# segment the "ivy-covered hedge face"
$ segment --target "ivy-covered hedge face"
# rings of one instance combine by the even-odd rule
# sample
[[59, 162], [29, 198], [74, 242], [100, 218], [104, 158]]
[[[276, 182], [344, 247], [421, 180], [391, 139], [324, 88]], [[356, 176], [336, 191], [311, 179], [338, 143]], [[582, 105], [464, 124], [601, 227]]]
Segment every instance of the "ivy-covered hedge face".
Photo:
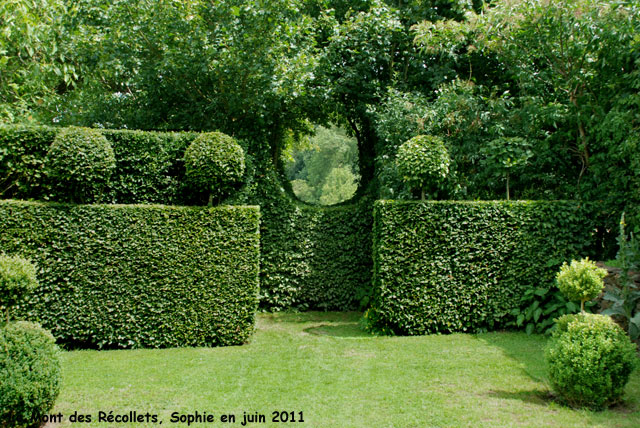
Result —
[[115, 167], [115, 156], [111, 145], [99, 130], [87, 128], [68, 127], [59, 131], [50, 147], [45, 160], [45, 166], [56, 200], [81, 203], [101, 201], [107, 183]]
[[242, 149], [232, 137], [219, 132], [200, 134], [187, 148], [184, 157], [187, 180], [194, 190], [208, 193], [214, 196], [226, 195], [233, 185], [241, 180], [245, 170], [244, 153]]
[[0, 200], [0, 251], [22, 254], [35, 262], [39, 269], [40, 287], [13, 312], [14, 317], [39, 321], [63, 343], [86, 347], [111, 347], [124, 348], [232, 345], [245, 342], [253, 330], [258, 291], [259, 261], [259, 211], [257, 207], [224, 207], [208, 208], [192, 207], [47, 204]]
[[377, 201], [374, 206], [374, 295], [372, 308], [367, 315], [375, 330], [389, 333], [413, 335], [442, 332], [473, 331], [496, 328], [505, 324], [512, 309], [517, 307], [525, 289], [551, 285], [561, 262], [591, 253], [593, 216], [589, 209], [575, 202], [490, 202], [461, 202], [457, 201], [425, 202]]

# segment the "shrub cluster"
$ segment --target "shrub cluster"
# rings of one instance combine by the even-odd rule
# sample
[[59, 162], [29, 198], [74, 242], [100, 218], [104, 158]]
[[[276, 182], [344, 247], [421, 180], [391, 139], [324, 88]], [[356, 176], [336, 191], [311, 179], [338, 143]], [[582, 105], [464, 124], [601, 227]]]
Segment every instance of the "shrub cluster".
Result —
[[[122, 204], [143, 203], [157, 203], [171, 205], [182, 205], [202, 202], [188, 190], [185, 176], [184, 155], [186, 150], [198, 134], [185, 132], [175, 133], [122, 130], [99, 130], [111, 146], [115, 157], [115, 166], [101, 197], [105, 201]], [[51, 188], [51, 180], [46, 180], [45, 162], [49, 150], [61, 129], [41, 126], [35, 127], [28, 127], [17, 125], [0, 125], [0, 197], [4, 198], [73, 200], [71, 192], [65, 192], [66, 187]], [[95, 202], [90, 198], [86, 198], [86, 202]]]
[[64, 343], [97, 347], [158, 347], [227, 345], [243, 343], [253, 331], [258, 289], [259, 263], [259, 210], [255, 207], [192, 208], [156, 206], [80, 205], [46, 204], [0, 200], [0, 250], [10, 253], [19, 252], [40, 265], [40, 286], [25, 305], [18, 308], [16, 315], [39, 321]]
[[42, 417], [52, 408], [60, 390], [61, 371], [59, 350], [51, 333], [43, 329], [38, 325], [26, 322], [13, 322], [0, 329], [0, 398], [0, 426], [5, 427], [26, 428], [37, 426]]
[[551, 343], [545, 352], [549, 367], [549, 375], [553, 388], [562, 400], [570, 406], [600, 409], [617, 402], [622, 396], [631, 373], [637, 364], [636, 348], [623, 331], [609, 316], [582, 313], [573, 315], [566, 315], [557, 320], [557, 326]]
[[556, 276], [556, 282], [560, 290], [569, 300], [576, 301], [580, 301], [584, 310], [584, 302], [594, 299], [601, 293], [604, 288], [603, 279], [607, 276], [607, 271], [597, 267], [594, 262], [587, 258], [579, 261], [575, 260], [568, 264], [564, 262]]
[[590, 209], [573, 202], [489, 202], [459, 202], [455, 201], [419, 202], [377, 201], [374, 206], [373, 249], [374, 271], [374, 299], [368, 316], [374, 330], [411, 335], [440, 332], [471, 331], [502, 326], [512, 317], [510, 311], [519, 305], [520, 298], [527, 289], [551, 285], [558, 267], [563, 261], [590, 252], [589, 243], [593, 242]]

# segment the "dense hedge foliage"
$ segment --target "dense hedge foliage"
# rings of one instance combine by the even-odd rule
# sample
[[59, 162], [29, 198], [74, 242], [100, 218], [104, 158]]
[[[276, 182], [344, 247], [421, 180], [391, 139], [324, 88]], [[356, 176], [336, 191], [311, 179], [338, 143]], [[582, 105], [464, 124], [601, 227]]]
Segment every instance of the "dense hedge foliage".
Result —
[[510, 202], [467, 202], [449, 201], [420, 203], [415, 202], [377, 201], [374, 207], [373, 251], [374, 267], [374, 293], [373, 304], [367, 315], [375, 330], [410, 335], [440, 332], [471, 331], [502, 326], [509, 318], [509, 311], [518, 306], [521, 297], [526, 289], [550, 285], [561, 263], [581, 255], [588, 255], [594, 250], [588, 246], [593, 242], [593, 211], [575, 202], [538, 202], [532, 201]]
[[261, 260], [261, 307], [276, 310], [291, 308], [301, 309], [344, 310], [356, 309], [365, 302], [371, 287], [371, 229], [372, 225], [371, 202], [365, 198], [356, 203], [330, 207], [314, 207], [293, 201], [284, 194], [266, 191], [271, 195], [262, 205]]
[[[105, 191], [104, 200], [114, 203], [148, 203], [183, 204], [189, 201], [189, 195], [184, 186], [184, 168], [183, 155], [189, 144], [197, 135], [192, 133], [166, 133], [120, 130], [100, 130], [112, 146], [116, 161], [116, 165]], [[41, 126], [35, 127], [27, 127], [18, 125], [0, 126], [0, 198], [39, 199], [50, 199], [52, 191], [48, 188], [44, 175], [44, 164], [48, 150], [60, 129]]]
[[35, 266], [27, 260], [18, 256], [10, 256], [0, 253], [0, 308], [4, 307], [7, 309], [21, 301], [27, 295], [35, 289], [38, 285]]
[[27, 428], [40, 426], [41, 418], [51, 410], [60, 391], [61, 373], [60, 355], [59, 350], [51, 333], [32, 323], [26, 322], [15, 322], [0, 328], [0, 397], [0, 427]]
[[[371, 278], [371, 202], [366, 200], [353, 204], [327, 208], [315, 207], [296, 202], [292, 196], [286, 193], [279, 183], [284, 181], [269, 166], [262, 165], [260, 170], [267, 173], [257, 175], [255, 161], [247, 155], [247, 181], [244, 188], [232, 198], [233, 203], [258, 203], [262, 208], [261, 239], [262, 243], [261, 294], [263, 308], [283, 309], [287, 308], [346, 309], [357, 308], [370, 289]], [[184, 152], [198, 134], [190, 133], [164, 133], [122, 130], [101, 130], [115, 151], [116, 167], [107, 190], [110, 202], [126, 204], [144, 203], [185, 204], [196, 203], [196, 196], [185, 187]], [[41, 170], [46, 153], [56, 134], [56, 128], [40, 127], [0, 126], [0, 153], [17, 153], [21, 155], [0, 157], [0, 177], [6, 177], [7, 189], [0, 197], [47, 199], [49, 193], [36, 172]]]
[[245, 170], [244, 153], [242, 147], [231, 137], [219, 132], [200, 134], [186, 149], [184, 157], [187, 181], [194, 191], [207, 193], [211, 201], [212, 196], [219, 197], [228, 193], [234, 185], [241, 181]]
[[38, 264], [41, 287], [17, 311], [16, 316], [39, 321], [65, 344], [101, 347], [154, 347], [228, 345], [244, 343], [253, 330], [258, 291], [259, 257], [258, 209], [253, 207], [190, 208], [157, 206], [69, 205], [6, 201], [0, 201], [0, 251], [26, 256]]
[[635, 345], [631, 342], [622, 329], [608, 316], [582, 313], [574, 315], [565, 315], [558, 320], [552, 341], [545, 354], [549, 365], [549, 375], [553, 388], [566, 403], [574, 407], [586, 407], [601, 409], [616, 402], [621, 398], [631, 373], [638, 364]]
[[99, 201], [103, 198], [105, 188], [115, 167], [115, 158], [112, 146], [98, 129], [70, 127], [59, 130], [49, 149], [45, 161], [45, 171], [50, 184], [55, 191], [55, 199], [62, 202], [69, 202], [82, 203], [88, 201]]

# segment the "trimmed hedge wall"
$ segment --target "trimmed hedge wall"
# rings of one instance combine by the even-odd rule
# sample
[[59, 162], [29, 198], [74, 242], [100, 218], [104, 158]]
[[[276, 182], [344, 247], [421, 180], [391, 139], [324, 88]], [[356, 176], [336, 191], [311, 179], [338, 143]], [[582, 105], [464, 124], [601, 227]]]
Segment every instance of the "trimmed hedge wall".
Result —
[[[121, 204], [144, 203], [160, 203], [169, 205], [182, 204], [189, 201], [190, 192], [185, 191], [183, 155], [189, 144], [199, 134], [193, 133], [168, 133], [122, 130], [99, 130], [111, 144], [116, 158], [116, 167], [106, 188], [103, 200]], [[28, 199], [45, 199], [49, 197], [48, 185], [43, 174], [44, 161], [49, 148], [60, 128], [22, 126], [18, 125], [1, 125], [0, 130], [0, 197], [5, 199], [9, 198]]]
[[377, 201], [374, 206], [373, 250], [374, 268], [374, 294], [372, 307], [366, 315], [374, 330], [396, 334], [411, 335], [492, 329], [502, 326], [509, 317], [508, 311], [518, 306], [520, 297], [526, 288], [551, 284], [562, 261], [594, 254], [594, 210], [576, 202], [566, 201], [549, 202], [535, 201], [460, 202], [456, 201], [418, 202]]
[[267, 309], [278, 310], [293, 308], [301, 310], [315, 309], [324, 310], [354, 310], [366, 303], [371, 287], [371, 233], [372, 221], [371, 204], [366, 199], [354, 204], [331, 207], [313, 207], [282, 198], [263, 207], [263, 220], [261, 258], [261, 306]]
[[18, 308], [16, 316], [40, 322], [62, 342], [72, 346], [121, 348], [231, 345], [244, 343], [253, 331], [257, 304], [259, 265], [259, 209], [255, 207], [236, 207], [198, 208], [155, 206], [81, 205], [45, 204], [0, 200], [0, 251], [25, 256], [38, 265], [40, 286], [27, 303]]

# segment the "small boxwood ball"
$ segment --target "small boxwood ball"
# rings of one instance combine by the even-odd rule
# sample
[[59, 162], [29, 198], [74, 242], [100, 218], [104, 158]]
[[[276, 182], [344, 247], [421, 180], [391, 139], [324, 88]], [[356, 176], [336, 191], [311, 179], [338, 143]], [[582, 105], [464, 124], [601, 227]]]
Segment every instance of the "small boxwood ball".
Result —
[[7, 308], [15, 305], [38, 286], [36, 274], [36, 267], [29, 261], [19, 256], [11, 256], [0, 253], [0, 306]]
[[442, 139], [438, 137], [429, 135], [420, 135], [408, 140], [399, 147], [396, 161], [398, 169], [403, 180], [412, 188], [417, 188], [421, 189], [427, 186], [436, 184], [444, 179], [448, 174], [451, 160], [447, 149]]
[[0, 427], [38, 427], [43, 416], [51, 410], [60, 390], [61, 367], [59, 350], [51, 333], [36, 324], [25, 322], [11, 323], [0, 329], [0, 398]]
[[564, 263], [560, 269], [556, 276], [556, 282], [559, 289], [569, 300], [578, 301], [587, 301], [597, 297], [604, 287], [603, 278], [607, 275], [607, 271], [597, 267], [596, 263], [586, 258], [579, 261], [573, 260], [570, 264]]
[[563, 402], [573, 407], [585, 407], [599, 410], [616, 403], [622, 396], [626, 385], [632, 372], [637, 365], [636, 347], [621, 328], [607, 316], [594, 314], [583, 313], [572, 315], [566, 315], [558, 319], [551, 343], [546, 351], [546, 357], [549, 367], [549, 376], [553, 388]]
[[60, 200], [80, 203], [93, 202], [99, 199], [116, 166], [114, 151], [108, 140], [97, 129], [70, 127], [61, 130], [56, 136], [47, 154], [45, 161], [47, 174], [52, 183], [54, 190], [55, 197]]
[[241, 181], [245, 170], [244, 151], [234, 138], [219, 132], [201, 134], [191, 143], [185, 152], [184, 157], [187, 181], [194, 190], [208, 193], [213, 196], [219, 197], [229, 192], [233, 185]]

